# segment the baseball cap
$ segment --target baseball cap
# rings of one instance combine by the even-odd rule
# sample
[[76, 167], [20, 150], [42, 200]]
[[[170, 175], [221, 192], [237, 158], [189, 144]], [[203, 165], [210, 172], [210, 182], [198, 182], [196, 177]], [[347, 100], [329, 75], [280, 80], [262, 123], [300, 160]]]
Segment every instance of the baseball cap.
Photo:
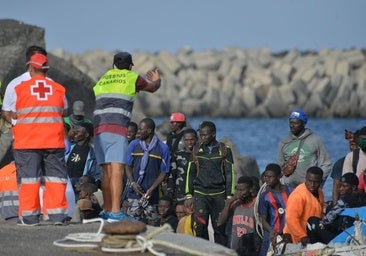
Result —
[[84, 106], [84, 102], [79, 100], [73, 103], [73, 113], [74, 115], [78, 115], [85, 116]]
[[132, 57], [130, 53], [126, 52], [120, 52], [114, 55], [114, 57], [113, 64], [117, 66], [118, 68], [121, 65], [126, 64], [130, 64], [134, 65], [132, 61]]
[[347, 173], [342, 176], [340, 181], [346, 183], [353, 185], [358, 186], [359, 182], [359, 180], [357, 176], [353, 173]]
[[305, 123], [307, 123], [307, 117], [305, 113], [300, 109], [297, 109], [295, 110], [290, 114], [289, 119], [297, 119], [303, 121]]
[[170, 117], [170, 121], [173, 122], [184, 122], [186, 121], [185, 116], [184, 114], [179, 112], [174, 112], [176, 113], [172, 113]]
[[44, 55], [39, 53], [35, 53], [35, 54], [31, 56], [29, 62], [26, 63], [28, 64], [35, 68], [40, 69], [49, 69], [48, 62], [48, 58]]

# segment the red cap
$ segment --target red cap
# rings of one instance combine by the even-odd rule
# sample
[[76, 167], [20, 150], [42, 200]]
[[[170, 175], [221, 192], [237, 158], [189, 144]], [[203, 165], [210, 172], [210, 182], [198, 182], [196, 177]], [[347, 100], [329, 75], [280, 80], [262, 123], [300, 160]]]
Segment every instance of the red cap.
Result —
[[186, 121], [185, 116], [185, 115], [179, 112], [175, 112], [177, 113], [172, 113], [170, 119], [171, 122], [184, 122]]
[[45, 55], [38, 53], [34, 53], [36, 54], [32, 55], [28, 63], [26, 64], [29, 64], [35, 68], [40, 69], [47, 69], [50, 67], [46, 64], [48, 64], [48, 59]]

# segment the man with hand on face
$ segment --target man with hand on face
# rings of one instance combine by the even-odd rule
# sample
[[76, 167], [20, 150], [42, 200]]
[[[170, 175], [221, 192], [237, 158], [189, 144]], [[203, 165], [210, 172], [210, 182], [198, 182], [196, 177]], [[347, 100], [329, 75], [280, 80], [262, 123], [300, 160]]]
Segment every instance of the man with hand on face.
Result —
[[347, 154], [344, 161], [342, 174], [347, 174], [345, 173], [351, 172], [355, 173], [359, 179], [365, 177], [363, 177], [364, 173], [364, 170], [366, 170], [366, 127], [364, 127], [356, 131], [357, 136], [356, 138], [356, 142], [359, 148], [360, 149], [355, 149]]
[[324, 176], [323, 179], [324, 181], [330, 171], [331, 163], [330, 159], [324, 144], [318, 136], [314, 134], [312, 130], [308, 128], [305, 128], [308, 119], [305, 113], [301, 109], [297, 109], [291, 113], [289, 117], [289, 121], [290, 133], [280, 141], [278, 153], [278, 159], [277, 163], [282, 167], [282, 171], [284, 171], [284, 165], [293, 155], [297, 154], [298, 156], [294, 170], [292, 174], [285, 176], [286, 174], [282, 177], [282, 182], [286, 185], [294, 187], [304, 182], [305, 182], [306, 172], [309, 167], [314, 166], [320, 167], [323, 171]]
[[258, 255], [260, 246], [260, 239], [255, 230], [254, 206], [255, 202], [255, 197], [252, 196], [253, 180], [249, 177], [242, 176], [238, 180], [235, 193], [233, 197], [225, 201], [225, 206], [219, 216], [218, 221], [218, 226], [229, 225], [231, 228], [231, 232], [229, 236], [228, 247], [235, 249], [238, 255], [245, 255], [250, 256]]

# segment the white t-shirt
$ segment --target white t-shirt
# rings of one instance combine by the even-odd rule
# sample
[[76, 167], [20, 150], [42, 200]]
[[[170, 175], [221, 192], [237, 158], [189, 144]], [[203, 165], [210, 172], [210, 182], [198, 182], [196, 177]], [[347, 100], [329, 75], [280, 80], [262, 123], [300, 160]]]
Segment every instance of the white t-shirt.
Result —
[[[15, 87], [21, 83], [22, 82], [27, 81], [31, 79], [31, 76], [29, 72], [26, 72], [21, 75], [13, 79], [8, 85], [6, 89], [4, 97], [3, 102], [2, 110], [7, 111], [11, 111], [15, 112], [16, 111], [16, 107], [15, 106], [16, 100]], [[68, 109], [68, 103], [65, 95], [64, 101], [64, 105], [65, 105], [64, 109]], [[46, 79], [53, 80], [47, 77], [46, 77]]]
[[4, 96], [2, 110], [7, 111], [14, 111], [15, 113], [15, 90], [14, 90], [17, 85], [24, 81], [30, 80], [31, 78], [31, 76], [29, 72], [26, 72], [21, 75], [15, 78], [10, 82], [6, 88], [6, 90]]
[[[364, 152], [360, 149], [359, 152], [359, 157], [357, 165], [357, 169], [356, 173], [357, 177], [366, 169], [366, 153]], [[353, 174], [353, 152], [349, 152], [346, 156], [345, 160], [344, 161], [342, 175], [344, 175], [345, 173], [352, 172]]]

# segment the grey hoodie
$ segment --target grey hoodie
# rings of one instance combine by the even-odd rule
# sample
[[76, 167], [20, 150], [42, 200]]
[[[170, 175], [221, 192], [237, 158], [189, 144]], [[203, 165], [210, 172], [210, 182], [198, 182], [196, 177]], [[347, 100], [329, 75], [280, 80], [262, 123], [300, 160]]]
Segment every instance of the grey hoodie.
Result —
[[298, 163], [295, 172], [291, 176], [282, 178], [284, 183], [291, 186], [295, 187], [301, 183], [305, 182], [306, 172], [308, 168], [312, 166], [316, 166], [320, 167], [323, 171], [323, 180], [327, 177], [330, 171], [331, 165], [331, 161], [327, 151], [324, 144], [320, 138], [316, 135], [308, 128], [306, 128], [303, 134], [297, 137], [290, 132], [289, 134], [280, 141], [278, 153], [278, 163], [281, 167], [285, 161], [292, 155], [296, 153], [301, 140], [304, 139], [304, 142], [300, 150]]

